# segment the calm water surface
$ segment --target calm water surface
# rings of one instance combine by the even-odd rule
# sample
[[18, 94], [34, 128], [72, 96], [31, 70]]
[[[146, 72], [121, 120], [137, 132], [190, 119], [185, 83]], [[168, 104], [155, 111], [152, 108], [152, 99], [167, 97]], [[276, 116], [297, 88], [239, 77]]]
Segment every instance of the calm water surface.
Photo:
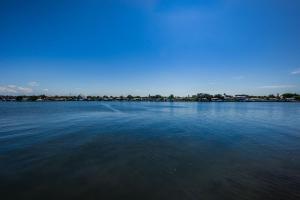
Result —
[[0, 106], [0, 199], [140, 199], [177, 200], [181, 199], [214, 200], [253, 200], [257, 199], [268, 200], [300, 200], [300, 104], [296, 103], [166, 103], [86, 102], [58, 102], [24, 103], [2, 102]]

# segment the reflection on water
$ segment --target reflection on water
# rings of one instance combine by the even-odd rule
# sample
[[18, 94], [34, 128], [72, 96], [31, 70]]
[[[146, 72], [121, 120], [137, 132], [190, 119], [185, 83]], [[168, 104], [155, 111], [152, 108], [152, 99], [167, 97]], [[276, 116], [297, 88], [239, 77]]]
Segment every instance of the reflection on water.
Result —
[[79, 102], [43, 102], [41, 103], [0, 103], [0, 187], [1, 199], [165, 199], [204, 199], [208, 200], [223, 199], [233, 200], [254, 199], [300, 199], [300, 104], [294, 103], [163, 103]]

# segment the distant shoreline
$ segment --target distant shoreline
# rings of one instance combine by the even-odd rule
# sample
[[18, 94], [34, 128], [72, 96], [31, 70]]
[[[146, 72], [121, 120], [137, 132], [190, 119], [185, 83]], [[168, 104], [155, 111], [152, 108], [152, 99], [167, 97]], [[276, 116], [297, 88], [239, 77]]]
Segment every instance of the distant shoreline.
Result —
[[109, 102], [130, 103], [209, 103], [207, 104], [212, 103], [300, 103], [300, 101], [221, 101], [217, 102], [211, 101], [189, 101], [0, 101], [0, 103], [61, 103], [82, 102], [80, 103], [86, 102], [90, 103], [95, 102]]
[[0, 103], [4, 102], [9, 103], [37, 103], [56, 102], [114, 102], [135, 103], [133, 102], [138, 103], [146, 102], [153, 103], [269, 103], [273, 102], [276, 103], [300, 103], [300, 101], [294, 100], [281, 100], [275, 101], [271, 100], [257, 101], [252, 101], [248, 100], [242, 101], [158, 101], [160, 100], [154, 101], [145, 101], [125, 100], [49, 100], [29, 101], [30, 100], [25, 101], [7, 100], [6, 101], [0, 100]]
[[57, 96], [35, 95], [30, 96], [26, 95], [19, 96], [7, 95], [0, 95], [0, 102], [51, 102], [82, 101], [86, 101], [117, 102], [300, 102], [300, 95], [295, 93], [287, 93], [274, 95], [262, 96], [257, 96], [242, 94], [235, 95], [219, 94], [212, 95], [205, 93], [198, 93], [198, 94], [190, 96], [181, 97], [172, 95], [168, 96], [157, 95], [151, 96], [151, 95], [140, 97], [142, 96], [134, 96], [130, 95], [126, 96], [86, 96], [82, 95], [74, 96]]
[[280, 95], [256, 96], [247, 95], [243, 94], [238, 95], [234, 95], [220, 94], [212, 95], [204, 93], [198, 93], [197, 95], [187, 96], [183, 97], [171, 95], [167, 97], [159, 95], [150, 96], [152, 95], [142, 97], [129, 95], [125, 97], [126, 96], [85, 96], [81, 95], [75, 96], [54, 96], [38, 95], [28, 96], [24, 95], [22, 96], [18, 96], [0, 95], [0, 102], [60, 102], [73, 101], [71, 102], [80, 101], [86, 101], [117, 102], [300, 102], [300, 95], [295, 93], [287, 93]]

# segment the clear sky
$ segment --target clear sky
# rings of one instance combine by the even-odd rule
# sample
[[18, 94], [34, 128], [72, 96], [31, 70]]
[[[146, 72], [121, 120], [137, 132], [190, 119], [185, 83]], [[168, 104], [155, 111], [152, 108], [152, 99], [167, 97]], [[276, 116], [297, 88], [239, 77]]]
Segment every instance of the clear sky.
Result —
[[34, 0], [0, 0], [0, 94], [72, 94], [101, 95], [137, 95], [160, 94], [188, 95], [201, 92], [234, 94], [238, 93], [257, 94], [261, 95], [265, 94], [289, 92], [300, 92], [300, 0], [138, 0]]

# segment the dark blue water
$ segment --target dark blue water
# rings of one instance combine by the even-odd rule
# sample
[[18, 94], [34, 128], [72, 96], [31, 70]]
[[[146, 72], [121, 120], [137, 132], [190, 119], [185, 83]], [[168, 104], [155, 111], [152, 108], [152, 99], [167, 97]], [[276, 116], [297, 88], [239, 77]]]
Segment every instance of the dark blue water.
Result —
[[1, 199], [141, 199], [165, 199], [244, 200], [263, 199], [261, 200], [300, 200], [300, 104], [296, 103], [149, 103], [101, 102], [72, 102], [10, 103], [1, 102], [0, 107], [0, 189]]

